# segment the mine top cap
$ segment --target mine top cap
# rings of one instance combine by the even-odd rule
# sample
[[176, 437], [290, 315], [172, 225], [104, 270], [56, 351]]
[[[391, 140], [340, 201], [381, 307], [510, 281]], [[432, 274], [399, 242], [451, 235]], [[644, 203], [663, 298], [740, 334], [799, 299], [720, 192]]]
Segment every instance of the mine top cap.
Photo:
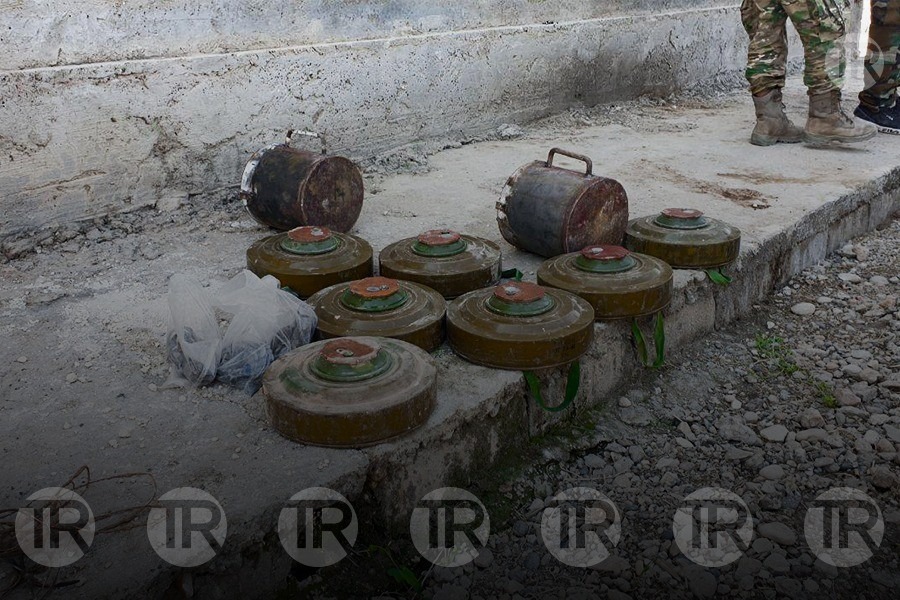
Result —
[[314, 226], [303, 226], [288, 231], [288, 237], [293, 241], [301, 243], [312, 243], [324, 241], [330, 239], [333, 235], [330, 229], [326, 227]]
[[698, 219], [702, 217], [704, 213], [699, 210], [688, 208], [668, 208], [661, 211], [661, 214], [666, 217], [673, 219]]
[[417, 240], [422, 244], [429, 247], [444, 246], [456, 243], [460, 240], [460, 234], [454, 231], [445, 229], [436, 229], [427, 231], [418, 236]]
[[581, 250], [581, 255], [588, 260], [609, 261], [621, 260], [629, 256], [630, 252], [623, 247], [614, 245], [592, 245]]
[[400, 286], [398, 281], [394, 279], [383, 277], [370, 277], [350, 283], [349, 289], [351, 293], [357, 296], [368, 299], [387, 298], [400, 291]]
[[545, 289], [537, 284], [526, 282], [512, 282], [501, 284], [495, 287], [493, 294], [498, 299], [510, 303], [528, 303], [538, 301], [544, 298], [545, 294]]
[[376, 357], [380, 349], [376, 343], [368, 341], [364, 343], [351, 338], [342, 338], [328, 342], [325, 344], [320, 352], [320, 357], [332, 365], [351, 366], [356, 366], [372, 362]]

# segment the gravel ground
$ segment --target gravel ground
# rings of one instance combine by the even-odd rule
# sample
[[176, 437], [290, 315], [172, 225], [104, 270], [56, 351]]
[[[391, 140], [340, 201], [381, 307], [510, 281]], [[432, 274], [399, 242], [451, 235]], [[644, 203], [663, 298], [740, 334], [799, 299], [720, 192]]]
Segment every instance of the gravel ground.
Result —
[[[410, 573], [425, 581], [421, 596], [442, 600], [461, 598], [609, 598], [615, 600], [654, 598], [897, 598], [900, 581], [900, 324], [897, 302], [900, 289], [900, 220], [851, 244], [798, 276], [742, 320], [673, 357], [660, 372], [648, 371], [614, 403], [593, 416], [598, 424], [576, 440], [564, 436], [542, 448], [535, 463], [498, 486], [500, 492], [477, 491], [491, 513], [493, 529], [486, 548], [473, 563], [457, 568], [432, 567], [408, 553]], [[541, 518], [558, 493], [582, 485], [607, 495], [621, 514], [621, 538], [608, 559], [589, 568], [566, 566], [555, 559], [541, 540]], [[734, 492], [746, 503], [753, 521], [753, 538], [735, 563], [706, 569], [688, 560], [673, 537], [673, 517], [687, 495], [709, 486]], [[804, 533], [804, 517], [821, 493], [835, 487], [857, 488], [878, 505], [885, 527], [883, 539], [870, 559], [857, 566], [838, 568], [818, 559]], [[354, 578], [335, 587], [326, 573], [313, 578], [321, 596], [414, 596], [414, 584], [392, 584], [383, 571], [402, 564], [403, 548], [390, 562], [357, 558]], [[359, 577], [361, 566], [371, 577]]]

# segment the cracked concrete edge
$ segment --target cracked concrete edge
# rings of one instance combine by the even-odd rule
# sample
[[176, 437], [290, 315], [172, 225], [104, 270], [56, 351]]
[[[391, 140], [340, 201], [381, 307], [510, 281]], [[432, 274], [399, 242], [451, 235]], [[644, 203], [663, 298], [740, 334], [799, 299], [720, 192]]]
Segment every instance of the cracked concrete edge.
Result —
[[[398, 531], [404, 530], [417, 500], [435, 488], [451, 485], [481, 487], [478, 478], [487, 476], [499, 460], [520, 450], [551, 427], [572, 419], [572, 412], [546, 414], [528, 400], [525, 386], [519, 377], [493, 396], [479, 399], [478, 405], [391, 445], [369, 448], [371, 463], [364, 499], [365, 509]], [[825, 204], [802, 218], [793, 226], [761, 241], [757, 248], [745, 248], [738, 261], [727, 269], [734, 282], [726, 288], [713, 284], [702, 271], [676, 270], [675, 293], [672, 304], [665, 310], [668, 355], [747, 313], [753, 305], [795, 274], [812, 265], [850, 239], [874, 229], [900, 210], [900, 168], [884, 176]], [[582, 386], [574, 409], [598, 408], [608, 402], [640, 369], [631, 342], [630, 324], [626, 322], [597, 323], [592, 348], [582, 360]], [[542, 372], [550, 397], [561, 397], [565, 384], [565, 368]]]

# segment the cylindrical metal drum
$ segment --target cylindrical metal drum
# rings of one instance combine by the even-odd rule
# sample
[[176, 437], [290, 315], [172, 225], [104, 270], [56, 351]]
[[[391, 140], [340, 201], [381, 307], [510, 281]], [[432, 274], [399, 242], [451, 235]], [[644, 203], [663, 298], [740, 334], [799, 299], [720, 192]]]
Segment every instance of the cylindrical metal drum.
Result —
[[592, 341], [594, 314], [590, 304], [571, 293], [524, 282], [509, 282], [494, 287], [471, 292], [456, 299], [449, 305], [447, 315], [447, 332], [450, 345], [457, 354], [472, 362], [502, 369], [526, 370], [552, 367], [572, 362], [587, 351]]
[[487, 240], [447, 230], [430, 230], [414, 238], [408, 238], [394, 243], [383, 249], [379, 256], [379, 267], [381, 275], [419, 283], [434, 289], [447, 299], [451, 299], [471, 291], [499, 283], [501, 271], [501, 252], [496, 244]]
[[352, 235], [332, 232], [326, 228], [306, 226], [265, 238], [253, 244], [247, 251], [247, 268], [259, 276], [272, 275], [303, 299], [326, 287], [371, 276], [373, 272], [373, 251], [368, 242]]
[[416, 283], [380, 277], [371, 277], [349, 283], [335, 285], [320, 291], [307, 300], [318, 316], [318, 333], [321, 338], [329, 338], [364, 335], [399, 339], [413, 344], [429, 352], [438, 348], [443, 340], [446, 303], [443, 297], [434, 290]]
[[[577, 251], [589, 245], [608, 244], [621, 244], [628, 219], [628, 202], [625, 190], [616, 180], [592, 175], [592, 161], [585, 156], [555, 148], [550, 151], [547, 161], [537, 161], [521, 167], [509, 179], [496, 206], [498, 225], [502, 235], [511, 244], [518, 248], [546, 257]], [[585, 162], [586, 168], [584, 173], [553, 166], [553, 160], [556, 153]]]
[[655, 313], [666, 307], [671, 301], [673, 286], [673, 272], [671, 267], [660, 259], [646, 255], [630, 252], [619, 246], [589, 246], [581, 251], [546, 260], [538, 269], [537, 277], [539, 284], [566, 290], [578, 295], [592, 305], [597, 320], [637, 317]]
[[723, 266], [735, 261], [739, 254], [741, 233], [737, 228], [715, 219], [704, 216], [700, 210], [680, 208], [664, 209], [659, 215], [634, 219], [628, 223], [625, 244], [628, 249], [662, 259], [673, 267], [703, 269]]
[[263, 377], [262, 390], [266, 399], [268, 415], [273, 427], [282, 435], [297, 442], [327, 447], [365, 447], [395, 438], [421, 426], [433, 411], [436, 397], [436, 369], [431, 356], [417, 347], [399, 340], [371, 337], [357, 337], [317, 342], [290, 352], [273, 363]]
[[289, 132], [285, 143], [267, 147], [254, 154], [246, 165], [242, 181], [241, 196], [249, 212], [258, 222], [279, 230], [286, 230], [306, 225], [327, 227], [337, 232], [348, 232], [356, 222], [361, 211], [364, 192], [362, 176], [357, 166], [347, 158], [325, 154], [324, 141], [322, 155], [289, 146], [293, 132]]

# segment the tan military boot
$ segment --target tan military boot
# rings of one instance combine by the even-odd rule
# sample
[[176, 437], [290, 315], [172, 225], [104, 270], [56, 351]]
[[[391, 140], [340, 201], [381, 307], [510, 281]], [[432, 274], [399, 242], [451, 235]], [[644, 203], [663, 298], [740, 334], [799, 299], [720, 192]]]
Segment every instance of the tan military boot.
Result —
[[792, 123], [785, 113], [782, 98], [782, 92], [780, 88], [774, 88], [764, 95], [753, 97], [757, 121], [750, 140], [753, 145], [768, 146], [779, 142], [786, 143], [797, 143], [803, 140], [803, 130]]
[[877, 128], [873, 125], [856, 120], [845, 112], [841, 105], [841, 95], [840, 90], [810, 96], [809, 116], [805, 129], [806, 141], [813, 144], [827, 144], [832, 142], [843, 143], [856, 143], [871, 139], [877, 132]]

